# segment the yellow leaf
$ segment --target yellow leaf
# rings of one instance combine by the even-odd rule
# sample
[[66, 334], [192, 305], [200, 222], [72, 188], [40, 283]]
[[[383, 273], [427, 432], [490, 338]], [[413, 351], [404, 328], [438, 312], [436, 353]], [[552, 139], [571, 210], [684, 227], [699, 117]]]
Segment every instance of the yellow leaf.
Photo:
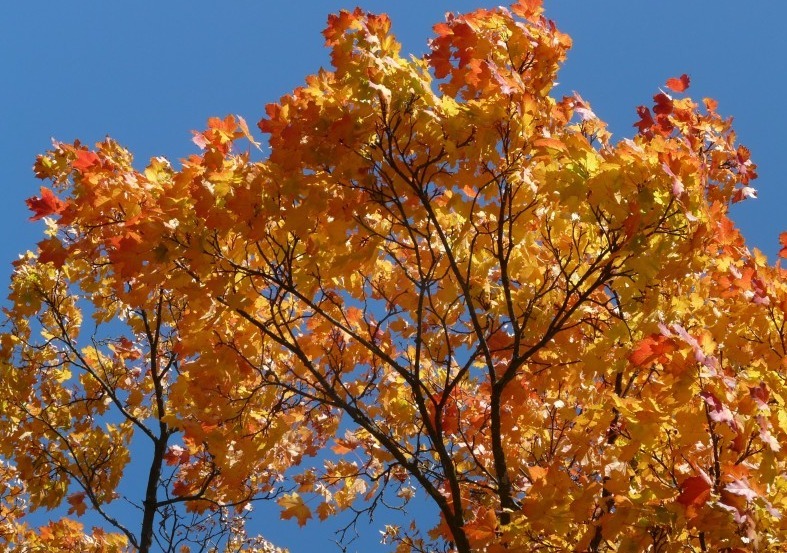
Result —
[[305, 504], [301, 496], [295, 493], [285, 495], [279, 499], [277, 503], [283, 508], [281, 515], [282, 519], [287, 520], [293, 518], [297, 519], [299, 526], [304, 526], [307, 520], [313, 517], [310, 510]]

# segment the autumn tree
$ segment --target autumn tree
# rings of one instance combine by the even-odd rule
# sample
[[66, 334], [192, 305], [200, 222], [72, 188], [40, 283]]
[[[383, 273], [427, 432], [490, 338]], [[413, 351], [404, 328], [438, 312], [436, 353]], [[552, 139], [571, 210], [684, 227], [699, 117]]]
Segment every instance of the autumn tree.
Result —
[[[4, 466], [1, 537], [9, 543], [9, 551], [122, 551], [128, 545], [141, 552], [186, 550], [197, 544], [197, 552], [221, 545], [229, 552], [246, 545], [250, 550], [273, 551], [263, 539], [245, 535], [244, 522], [251, 500], [277, 495], [283, 455], [278, 446], [267, 448], [265, 438], [250, 441], [249, 436], [263, 427], [288, 441], [292, 452], [299, 451], [298, 432], [285, 429], [287, 415], [275, 396], [257, 412], [254, 424], [228, 406], [202, 410], [198, 419], [178, 410], [176, 403], [186, 401], [182, 368], [193, 356], [182, 347], [179, 333], [184, 314], [197, 303], [160, 285], [138, 285], [133, 274], [118, 271], [113, 254], [97, 243], [89, 252], [84, 240], [94, 231], [77, 223], [58, 238], [49, 220], [52, 237], [41, 243], [38, 255], [27, 254], [14, 263], [6, 334], [2, 335], [3, 364], [0, 371], [3, 425], [0, 453], [13, 464]], [[85, 535], [79, 521], [62, 519], [40, 528], [29, 528], [18, 519], [25, 510], [50, 509], [67, 504], [67, 514], [80, 517], [90, 510], [115, 533], [105, 533], [101, 525]], [[37, 220], [44, 210], [65, 205], [44, 188], [40, 197], [28, 202]], [[240, 438], [216, 448], [217, 435], [207, 436], [205, 429], [236, 426]], [[136, 197], [120, 190], [114, 208], [139, 215], [141, 205]], [[133, 483], [119, 488], [125, 470], [134, 470]], [[131, 160], [116, 149], [116, 162]], [[255, 448], [242, 462], [239, 458], [248, 447]], [[241, 472], [230, 467], [247, 464]], [[70, 244], [71, 252], [65, 255], [64, 244]], [[223, 385], [214, 380], [216, 391]]]
[[[401, 551], [768, 551], [785, 541], [785, 411], [787, 281], [781, 267], [747, 245], [727, 214], [731, 204], [754, 195], [755, 166], [712, 100], [687, 97], [688, 76], [671, 79], [638, 114], [635, 137], [613, 141], [604, 124], [578, 94], [558, 99], [551, 92], [571, 40], [541, 13], [540, 1], [523, 0], [509, 7], [450, 16], [437, 26], [426, 58], [403, 58], [386, 16], [346, 11], [330, 17], [324, 33], [334, 67], [307, 78], [306, 84], [267, 107], [259, 128], [268, 135], [269, 155], [254, 162], [247, 143], [258, 145], [242, 118], [213, 119], [194, 139], [201, 150], [174, 167], [162, 157], [137, 172], [128, 153], [111, 139], [90, 148], [60, 143], [36, 162], [36, 174], [52, 183], [28, 202], [36, 217], [47, 221], [47, 238], [15, 265], [7, 333], [2, 337], [3, 437], [9, 521], [26, 510], [69, 503], [72, 515], [94, 509], [134, 548], [150, 546], [148, 518], [164, 520], [166, 545], [198, 528], [202, 541], [213, 539], [181, 513], [216, 520], [226, 548], [243, 548], [246, 534], [220, 525], [241, 518], [250, 501], [275, 495], [284, 519], [325, 519], [343, 511], [381, 516], [383, 505], [405, 506], [415, 494], [429, 502], [440, 519], [385, 525], [383, 540]], [[149, 440], [147, 491], [138, 504], [145, 515], [138, 531], [109, 514], [134, 433]], [[85, 309], [96, 323], [82, 322]]]

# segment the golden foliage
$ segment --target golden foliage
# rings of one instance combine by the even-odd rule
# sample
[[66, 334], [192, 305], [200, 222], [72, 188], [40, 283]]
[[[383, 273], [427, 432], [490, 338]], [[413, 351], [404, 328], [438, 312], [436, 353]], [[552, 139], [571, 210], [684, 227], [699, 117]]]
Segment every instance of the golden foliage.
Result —
[[[66, 499], [79, 515], [82, 498], [68, 494], [70, 477], [82, 466], [100, 466], [101, 478], [91, 486], [95, 506], [111, 500], [135, 425], [156, 419], [182, 441], [164, 457], [176, 469], [172, 492], [199, 512], [217, 505], [240, 504], [270, 489], [277, 477], [292, 478], [294, 492], [279, 497], [283, 517], [305, 524], [315, 511], [320, 520], [357, 505], [375, 505], [390, 489], [405, 503], [420, 488], [441, 513], [437, 528], [388, 526], [383, 537], [403, 551], [427, 549], [429, 541], [452, 542], [458, 551], [601, 551], [770, 550], [786, 540], [784, 473], [787, 281], [783, 269], [747, 246], [727, 214], [731, 203], [750, 197], [756, 168], [711, 99], [699, 104], [683, 94], [690, 82], [686, 75], [666, 83], [678, 97], [658, 92], [652, 108], [639, 107], [636, 136], [616, 142], [582, 97], [553, 98], [552, 87], [571, 40], [542, 15], [540, 2], [523, 0], [511, 7], [451, 16], [438, 26], [426, 59], [402, 58], [387, 17], [356, 11], [331, 16], [325, 35], [335, 69], [321, 71], [277, 103], [269, 104], [259, 128], [269, 136], [270, 156], [256, 163], [236, 143], [252, 135], [242, 118], [214, 119], [194, 138], [202, 153], [184, 159], [179, 170], [157, 157], [141, 172], [132, 168], [130, 154], [110, 139], [94, 148], [61, 144], [37, 161], [36, 173], [53, 184], [29, 202], [35, 218], [49, 217], [50, 236], [18, 263], [11, 288], [13, 332], [3, 335], [3, 420], [2, 455], [13, 461], [34, 506], [51, 507]], [[129, 329], [123, 336], [77, 349], [85, 298], [96, 322], [123, 318]], [[94, 422], [109, 407], [120, 409], [125, 421], [112, 427]], [[324, 467], [298, 469], [305, 456], [325, 457]]]

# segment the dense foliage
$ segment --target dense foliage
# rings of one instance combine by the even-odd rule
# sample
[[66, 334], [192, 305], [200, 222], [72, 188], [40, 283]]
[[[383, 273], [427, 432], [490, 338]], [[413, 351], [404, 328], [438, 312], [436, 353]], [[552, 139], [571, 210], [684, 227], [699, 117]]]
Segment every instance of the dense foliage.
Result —
[[[650, 108], [639, 107], [634, 138], [615, 141], [580, 95], [557, 99], [550, 94], [571, 40], [543, 16], [539, 1], [523, 0], [510, 7], [452, 16], [437, 26], [428, 57], [403, 58], [387, 17], [356, 11], [331, 16], [325, 34], [334, 68], [308, 77], [305, 85], [268, 107], [259, 125], [271, 147], [264, 161], [253, 160], [254, 137], [241, 118], [214, 119], [194, 138], [201, 151], [175, 167], [160, 157], [138, 172], [129, 153], [110, 139], [91, 147], [60, 143], [36, 161], [35, 174], [51, 183], [28, 201], [34, 217], [46, 221], [47, 237], [15, 264], [0, 363], [0, 454], [3, 458], [2, 528], [9, 550], [106, 551], [194, 548], [271, 551], [274, 547], [245, 527], [251, 501], [277, 500], [284, 519], [326, 519], [345, 510], [386, 519], [384, 504], [405, 505], [416, 495], [440, 516], [385, 526], [383, 540], [401, 551], [768, 551], [785, 541], [785, 411], [787, 278], [782, 268], [748, 247], [727, 214], [732, 203], [754, 195], [755, 166], [712, 100], [685, 97], [689, 77], [671, 79]], [[37, 529], [25, 524], [25, 512], [66, 505], [69, 517]], [[143, 490], [122, 490], [123, 473], [133, 466], [145, 474]], [[86, 532], [75, 517], [96, 512], [105, 530]], [[123, 517], [129, 501], [138, 506], [139, 524]]]

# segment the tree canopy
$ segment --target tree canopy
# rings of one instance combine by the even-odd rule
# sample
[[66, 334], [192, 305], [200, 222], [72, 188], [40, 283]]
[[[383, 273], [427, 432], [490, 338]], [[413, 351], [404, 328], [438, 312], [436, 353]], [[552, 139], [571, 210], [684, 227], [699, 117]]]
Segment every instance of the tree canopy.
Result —
[[[245, 523], [255, 501], [277, 501], [283, 519], [324, 520], [346, 511], [384, 523], [382, 540], [398, 551], [768, 551], [787, 540], [785, 460], [787, 349], [785, 321], [787, 282], [783, 268], [748, 246], [729, 216], [729, 205], [754, 195], [755, 166], [713, 100], [688, 97], [689, 76], [674, 78], [637, 112], [634, 137], [615, 140], [582, 96], [554, 97], [555, 76], [571, 44], [534, 0], [521, 0], [512, 6], [446, 17], [424, 58], [403, 57], [387, 17], [353, 10], [330, 16], [324, 34], [334, 68], [307, 77], [305, 85], [268, 106], [258, 128], [268, 136], [269, 151], [257, 161], [259, 144], [242, 117], [213, 118], [193, 139], [201, 151], [174, 165], [160, 156], [138, 171], [129, 152], [110, 138], [95, 145], [57, 143], [36, 161], [35, 174], [50, 183], [28, 201], [34, 219], [46, 222], [46, 238], [15, 262], [5, 331], [0, 338], [0, 533], [10, 551], [203, 551], [272, 551], [276, 548]], [[386, 525], [387, 509], [407, 508], [412, 500], [428, 504], [436, 517]], [[65, 506], [67, 515], [40, 528], [26, 523], [26, 513]], [[145, 486], [122, 490], [123, 475], [132, 465], [143, 467]], [[91, 511], [100, 528], [88, 531], [78, 519]], [[122, 517], [131, 502], [140, 520]]]

